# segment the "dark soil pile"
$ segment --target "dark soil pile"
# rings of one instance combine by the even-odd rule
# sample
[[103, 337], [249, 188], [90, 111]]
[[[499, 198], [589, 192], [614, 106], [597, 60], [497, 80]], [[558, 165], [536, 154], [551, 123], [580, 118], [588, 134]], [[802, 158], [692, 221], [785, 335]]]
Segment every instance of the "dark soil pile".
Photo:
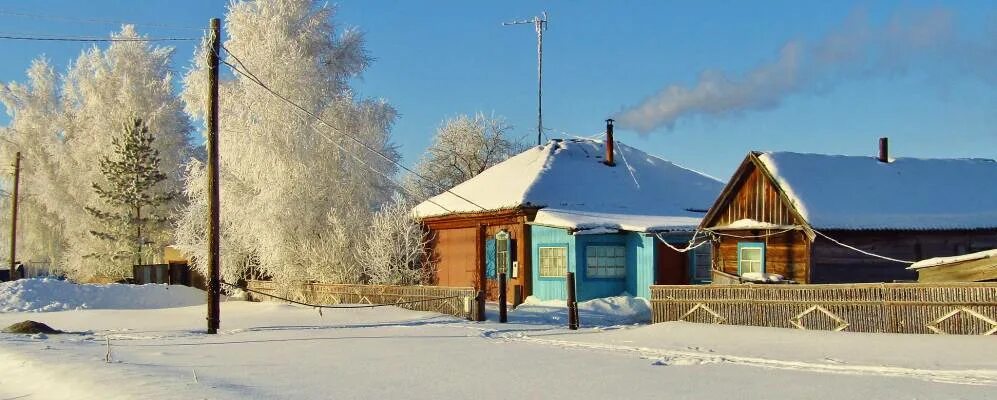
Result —
[[62, 331], [54, 329], [43, 323], [28, 320], [22, 322], [16, 323], [3, 329], [2, 332], [7, 333], [30, 334], [44, 333], [45, 334], [57, 334], [62, 333]]

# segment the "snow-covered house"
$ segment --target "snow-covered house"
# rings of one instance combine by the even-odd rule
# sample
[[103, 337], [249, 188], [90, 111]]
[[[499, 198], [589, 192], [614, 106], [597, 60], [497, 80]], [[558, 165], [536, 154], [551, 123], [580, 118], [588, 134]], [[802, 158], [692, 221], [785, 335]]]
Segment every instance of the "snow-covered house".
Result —
[[883, 139], [879, 157], [808, 154], [785, 152], [750, 152], [732, 177], [716, 202], [704, 218], [701, 227], [715, 234], [714, 268], [729, 275], [760, 274], [777, 274], [801, 283], [831, 283], [884, 282], [916, 279], [914, 272], [905, 268], [912, 262], [932, 257], [958, 255], [997, 247], [997, 194], [993, 186], [997, 179], [997, 161], [984, 159], [943, 159], [889, 158]]
[[509, 299], [517, 292], [545, 299], [561, 299], [566, 297], [565, 274], [569, 271], [576, 273], [576, 289], [579, 300], [627, 293], [647, 297], [649, 285], [656, 283], [688, 283], [709, 280], [709, 254], [693, 252], [680, 255], [658, 242], [657, 235], [684, 248], [706, 210], [722, 187], [722, 183], [713, 178], [613, 141], [611, 121], [605, 141], [586, 139], [551, 140], [544, 145], [531, 148], [484, 171], [475, 177], [415, 207], [414, 212], [433, 233], [432, 251], [437, 264], [437, 284], [445, 286], [472, 286], [484, 289], [490, 299], [497, 297], [497, 273], [507, 271]]

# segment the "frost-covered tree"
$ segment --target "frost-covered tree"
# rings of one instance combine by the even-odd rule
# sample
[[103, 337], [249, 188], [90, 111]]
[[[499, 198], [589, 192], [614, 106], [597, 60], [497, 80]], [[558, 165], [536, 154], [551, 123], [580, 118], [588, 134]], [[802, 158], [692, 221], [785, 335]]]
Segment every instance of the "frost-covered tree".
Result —
[[511, 126], [499, 117], [488, 117], [479, 113], [473, 116], [461, 115], [445, 120], [437, 130], [433, 142], [415, 168], [419, 176], [407, 176], [405, 183], [406, 190], [420, 201], [436, 195], [473, 177], [490, 167], [524, 150], [526, 146], [521, 140], [510, 136]]
[[[260, 79], [266, 86], [320, 117], [333, 127], [326, 126], [273, 95], [244, 75], [237, 74], [220, 82], [220, 108], [221, 262], [223, 278], [231, 281], [242, 276], [251, 268], [279, 282], [314, 280], [333, 282], [357, 282], [360, 277], [353, 251], [370, 222], [371, 214], [390, 196], [393, 165], [365, 148], [372, 148], [393, 160], [399, 157], [389, 139], [389, 131], [397, 113], [383, 101], [357, 98], [348, 86], [349, 79], [358, 76], [370, 62], [361, 33], [353, 29], [336, 29], [332, 23], [333, 9], [314, 1], [288, 0], [233, 1], [226, 15], [225, 61]], [[205, 230], [207, 208], [204, 165], [198, 161], [191, 164], [184, 193], [189, 201], [175, 232], [178, 247], [193, 258], [194, 265], [204, 271], [206, 255]], [[204, 119], [208, 89], [203, 46], [185, 80], [183, 95], [190, 115]], [[356, 144], [347, 134], [364, 144]]]
[[[71, 195], [67, 189], [67, 177], [59, 162], [65, 151], [61, 137], [62, 127], [62, 116], [58, 92], [59, 83], [54, 72], [46, 59], [37, 59], [28, 70], [26, 83], [11, 83], [0, 87], [0, 97], [10, 118], [9, 125], [0, 129], [3, 138], [0, 142], [0, 162], [5, 167], [12, 164], [16, 152], [20, 152], [22, 157], [22, 168], [20, 176], [18, 256], [21, 261], [57, 263], [65, 253], [66, 240], [63, 220], [59, 214], [61, 203], [70, 201]], [[4, 225], [9, 227], [10, 207], [10, 196], [4, 196], [0, 216]], [[0, 245], [4, 254], [9, 254], [9, 241], [4, 240]], [[12, 174], [4, 173], [3, 177], [6, 181], [12, 178]]]
[[123, 134], [112, 141], [113, 157], [101, 157], [99, 165], [106, 184], [93, 183], [93, 189], [102, 201], [102, 206], [86, 207], [87, 211], [103, 224], [102, 229], [90, 230], [91, 234], [117, 247], [110, 253], [94, 253], [94, 257], [102, 258], [109, 263], [123, 263], [126, 268], [131, 262], [141, 264], [144, 255], [149, 253], [149, 249], [158, 249], [162, 247], [162, 241], [169, 238], [166, 232], [168, 216], [163, 213], [163, 207], [175, 198], [175, 193], [163, 189], [161, 184], [168, 178], [160, 169], [159, 152], [153, 147], [154, 137], [139, 117], [132, 122], [123, 126]]
[[[46, 258], [78, 279], [94, 275], [128, 276], [130, 269], [117, 264], [110, 265], [87, 255], [110, 252], [112, 248], [89, 233], [99, 222], [84, 208], [99, 201], [92, 187], [93, 183], [106, 183], [100, 171], [98, 159], [110, 153], [112, 141], [122, 124], [131, 123], [131, 115], [142, 115], [147, 126], [157, 136], [154, 145], [161, 159], [161, 168], [168, 178], [162, 184], [165, 190], [178, 190], [190, 149], [187, 141], [191, 127], [180, 100], [173, 92], [173, 74], [169, 65], [174, 50], [169, 47], [158, 47], [142, 41], [116, 41], [105, 48], [93, 47], [81, 54], [60, 81], [45, 60], [37, 60], [29, 70], [27, 84], [12, 83], [3, 87], [0, 96], [12, 120], [3, 133], [9, 141], [0, 141], [0, 147], [6, 159], [19, 149], [23, 154], [22, 199], [27, 209], [22, 227], [38, 240], [22, 238], [30, 246], [22, 254], [31, 259]], [[114, 38], [141, 38], [133, 27], [126, 25]], [[164, 212], [177, 206], [172, 204], [164, 207]], [[26, 218], [29, 213], [38, 218]]]
[[386, 204], [373, 216], [366, 234], [356, 248], [357, 260], [363, 271], [363, 283], [380, 284], [405, 285], [429, 283], [434, 271], [427, 245], [430, 239], [430, 234], [418, 220], [411, 213], [412, 204], [401, 200]]

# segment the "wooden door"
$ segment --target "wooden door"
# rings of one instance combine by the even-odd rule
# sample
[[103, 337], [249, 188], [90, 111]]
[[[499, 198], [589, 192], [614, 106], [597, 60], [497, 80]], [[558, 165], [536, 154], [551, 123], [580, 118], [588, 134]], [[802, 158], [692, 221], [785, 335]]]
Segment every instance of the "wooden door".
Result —
[[[688, 258], [686, 254], [678, 252], [661, 243], [657, 243], [658, 249], [658, 258], [656, 263], [655, 280], [655, 284], [662, 285], [674, 285], [689, 284], [688, 269]], [[684, 245], [675, 245], [677, 248]]]

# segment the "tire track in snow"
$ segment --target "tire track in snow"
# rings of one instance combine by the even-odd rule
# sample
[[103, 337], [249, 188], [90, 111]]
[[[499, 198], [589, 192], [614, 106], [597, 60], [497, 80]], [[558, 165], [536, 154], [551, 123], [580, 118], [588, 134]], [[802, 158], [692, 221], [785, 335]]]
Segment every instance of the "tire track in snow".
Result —
[[609, 344], [538, 338], [520, 334], [514, 335], [498, 331], [482, 329], [482, 337], [510, 342], [531, 343], [565, 348], [635, 354], [641, 358], [655, 360], [653, 365], [671, 366], [717, 364], [728, 364], [793, 371], [837, 374], [909, 378], [950, 384], [997, 386], [997, 370], [981, 369], [955, 370], [941, 370], [869, 365], [826, 364], [802, 361], [792, 361], [731, 355]]

